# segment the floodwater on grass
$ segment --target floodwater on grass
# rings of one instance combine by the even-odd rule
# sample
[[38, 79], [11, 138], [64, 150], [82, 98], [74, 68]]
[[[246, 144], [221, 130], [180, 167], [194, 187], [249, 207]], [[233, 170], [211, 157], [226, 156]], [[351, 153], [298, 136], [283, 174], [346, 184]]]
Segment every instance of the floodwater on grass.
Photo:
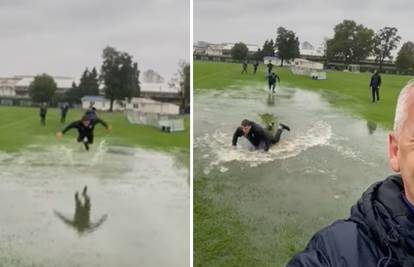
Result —
[[[390, 173], [387, 160], [387, 132], [377, 127], [375, 123], [362, 120], [331, 106], [318, 93], [292, 88], [278, 88], [275, 95], [269, 94], [265, 89], [258, 87], [233, 88], [222, 90], [196, 91], [194, 107], [194, 126], [195, 132], [194, 147], [194, 178], [196, 183], [198, 178], [205, 177], [207, 186], [203, 190], [203, 196], [208, 198], [218, 205], [225, 205], [236, 211], [243, 223], [252, 226], [253, 231], [247, 234], [252, 246], [260, 251], [269, 263], [286, 264], [288, 254], [295, 250], [302, 249], [313, 233], [334, 220], [348, 216], [351, 207], [372, 182], [383, 179]], [[271, 148], [269, 152], [251, 151], [248, 141], [243, 138], [239, 138], [238, 148], [233, 149], [231, 143], [233, 133], [241, 121], [246, 118], [266, 126], [271, 121], [286, 123], [291, 128], [291, 132], [284, 131], [280, 142]]]
[[60, 145], [43, 148], [33, 146], [20, 153], [0, 153], [0, 211], [0, 266], [189, 266], [189, 197], [188, 170], [177, 163], [174, 157], [169, 154], [125, 147], [111, 147], [102, 142], [86, 152], [79, 146]]

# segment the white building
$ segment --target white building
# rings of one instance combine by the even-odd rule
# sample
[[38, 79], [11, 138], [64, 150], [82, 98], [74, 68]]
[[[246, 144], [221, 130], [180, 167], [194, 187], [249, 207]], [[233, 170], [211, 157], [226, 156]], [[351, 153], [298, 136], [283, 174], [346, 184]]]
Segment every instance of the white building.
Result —
[[180, 107], [177, 105], [170, 103], [161, 102], [150, 99], [144, 98], [132, 98], [130, 102], [126, 104], [126, 109], [128, 110], [132, 110], [141, 113], [150, 113], [162, 115], [178, 115], [180, 112]]
[[[0, 78], [0, 96], [10, 96], [26, 98], [29, 97], [28, 89], [35, 76], [17, 75], [12, 77]], [[52, 76], [57, 85], [57, 93], [63, 94], [72, 87], [72, 83], [75, 81], [73, 77], [56, 76]]]
[[[207, 55], [214, 56], [230, 56], [231, 52], [231, 50], [234, 46], [237, 43], [223, 43], [219, 44], [209, 44], [205, 52]], [[257, 52], [259, 50], [259, 46], [255, 44], [246, 44], [248, 51], [249, 54], [253, 54]]]
[[[110, 100], [109, 100], [102, 96], [85, 96], [81, 98], [81, 103], [82, 109], [87, 109], [91, 107], [92, 106], [96, 108], [98, 110], [105, 111], [109, 110], [110, 106]], [[113, 106], [113, 110], [116, 111], [121, 111], [125, 109], [125, 103], [117, 101], [114, 101]]]

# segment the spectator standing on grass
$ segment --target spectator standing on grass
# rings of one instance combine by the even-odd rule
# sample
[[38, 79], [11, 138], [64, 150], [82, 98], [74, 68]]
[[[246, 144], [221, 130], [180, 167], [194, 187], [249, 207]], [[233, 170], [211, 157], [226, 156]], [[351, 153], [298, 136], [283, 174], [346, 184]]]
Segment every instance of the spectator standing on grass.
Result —
[[63, 103], [60, 108], [61, 114], [61, 123], [64, 123], [66, 118], [69, 107], [69, 104], [67, 103]]
[[247, 68], [248, 66], [247, 61], [244, 61], [242, 65], [242, 70], [241, 74], [246, 73], [247, 75]]
[[370, 81], [370, 85], [372, 92], [372, 102], [380, 101], [379, 100], [379, 91], [381, 84], [381, 77], [376, 69], [374, 73], [372, 76]]
[[39, 113], [41, 121], [41, 125], [44, 126], [45, 126], [46, 122], [45, 123], [47, 112], [47, 105], [44, 101], [44, 103], [41, 103], [39, 111]]
[[259, 64], [258, 60], [257, 62], [256, 60], [255, 63], [253, 65], [253, 73], [256, 74]]

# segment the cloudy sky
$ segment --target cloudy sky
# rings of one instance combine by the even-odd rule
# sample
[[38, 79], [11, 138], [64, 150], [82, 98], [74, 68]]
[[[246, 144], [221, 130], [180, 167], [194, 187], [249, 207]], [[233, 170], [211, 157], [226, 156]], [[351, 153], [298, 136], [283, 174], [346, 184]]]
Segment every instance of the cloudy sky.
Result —
[[385, 26], [392, 26], [397, 27], [402, 38], [402, 42], [409, 41], [414, 41], [413, 19], [414, 1], [410, 0], [316, 0], [229, 0], [225, 1], [219, 0], [194, 0], [194, 41], [227, 42], [234, 42], [243, 41], [249, 43], [262, 45], [265, 40], [269, 38], [275, 39], [277, 27], [282, 26], [296, 32], [300, 41], [308, 41], [315, 46], [319, 46], [325, 37], [333, 37], [333, 27], [344, 19], [351, 19], [376, 31]]
[[141, 71], [152, 68], [168, 79], [177, 71], [179, 60], [189, 61], [190, 37], [190, 0], [120, 0], [116, 1], [102, 0], [38, 0], [34, 1], [16, 0], [0, 0], [0, 77], [15, 75], [31, 75], [45, 72], [54, 75], [63, 75], [79, 78], [85, 68], [95, 66], [99, 69], [102, 62], [101, 53], [104, 47], [108, 45], [131, 54], [138, 63]]

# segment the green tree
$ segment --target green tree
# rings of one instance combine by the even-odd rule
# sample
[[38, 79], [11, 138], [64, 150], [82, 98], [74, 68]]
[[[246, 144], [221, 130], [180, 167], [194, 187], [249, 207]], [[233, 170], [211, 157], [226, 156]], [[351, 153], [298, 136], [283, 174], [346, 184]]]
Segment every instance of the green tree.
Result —
[[379, 32], [375, 35], [374, 40], [374, 47], [373, 52], [377, 62], [379, 63], [379, 70], [382, 70], [383, 63], [387, 58], [392, 60], [391, 52], [396, 49], [398, 44], [401, 39], [401, 36], [397, 35], [398, 29], [394, 27], [384, 27], [383, 29], [379, 30]]
[[53, 77], [50, 76], [46, 74], [42, 74], [42, 75], [35, 76], [34, 79], [30, 84], [28, 89], [30, 97], [31, 97], [33, 101], [38, 102], [51, 102], [54, 96], [57, 89], [57, 85], [53, 78]]
[[87, 67], [80, 78], [80, 82], [78, 88], [78, 89], [81, 96], [82, 97], [86, 95], [94, 96], [95, 95], [99, 95], [99, 79], [98, 74], [95, 67], [90, 72]]
[[277, 54], [278, 56], [281, 60], [281, 66], [283, 66], [284, 61], [296, 58], [300, 56], [299, 45], [299, 40], [295, 33], [280, 26], [277, 30], [277, 36], [275, 44], [275, 48], [277, 49]]
[[181, 61], [179, 70], [180, 82], [180, 86], [182, 94], [183, 94], [182, 107], [183, 110], [189, 110], [190, 106], [190, 95], [191, 97], [190, 88], [190, 64], [186, 62], [182, 62]]
[[75, 82], [74, 83], [73, 81], [72, 86], [65, 94], [65, 100], [70, 103], [81, 103], [81, 100], [82, 94]]
[[374, 31], [363, 26], [362, 24], [358, 25], [354, 21], [350, 20], [344, 20], [343, 22], [335, 26], [334, 31], [334, 37], [326, 41], [327, 49], [327, 58], [331, 60], [335, 59], [343, 61], [348, 64], [351, 63], [358, 63], [362, 60], [368, 57], [372, 52], [374, 41]]
[[248, 48], [244, 43], [240, 42], [238, 43], [236, 43], [231, 49], [231, 55], [233, 59], [238, 60], [244, 60], [247, 58], [248, 54]]
[[397, 55], [395, 64], [398, 69], [406, 70], [410, 70], [414, 69], [414, 43], [410, 41], [408, 41], [403, 44]]
[[263, 45], [262, 52], [262, 58], [269, 56], [272, 57], [275, 55], [275, 42], [274, 44], [273, 40], [266, 40]]
[[104, 83], [104, 89], [105, 95], [110, 101], [110, 111], [113, 111], [113, 104], [115, 100], [121, 101], [132, 97], [139, 96], [140, 93], [138, 64], [132, 60], [132, 56], [125, 52], [117, 51], [115, 48], [107, 46], [103, 51], [103, 63], [101, 69], [101, 78]]

